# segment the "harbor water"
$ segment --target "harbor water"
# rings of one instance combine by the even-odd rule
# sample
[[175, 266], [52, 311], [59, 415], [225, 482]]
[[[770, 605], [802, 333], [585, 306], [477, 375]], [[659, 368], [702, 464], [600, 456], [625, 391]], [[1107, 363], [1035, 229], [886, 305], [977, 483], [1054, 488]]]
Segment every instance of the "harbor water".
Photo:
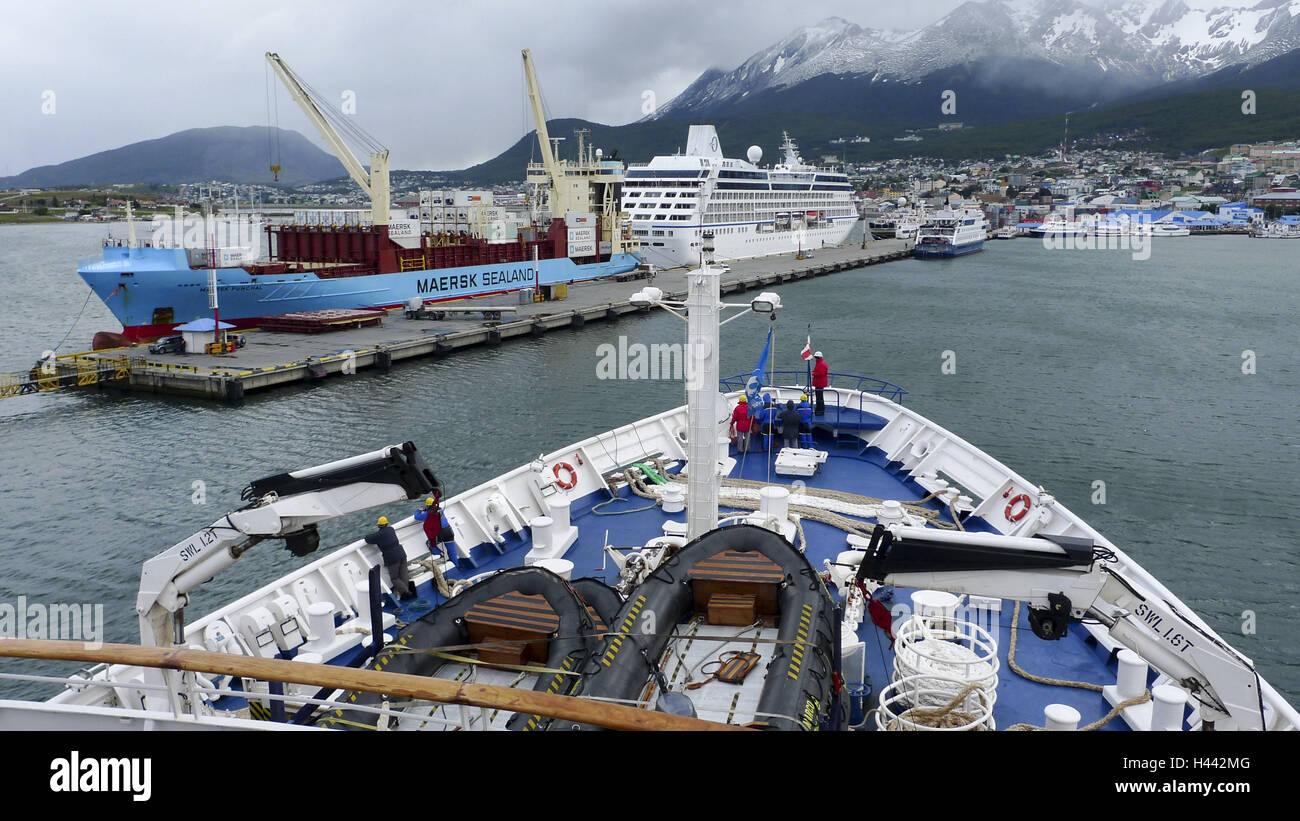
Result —
[[[1300, 398], [1299, 249], [1295, 243], [1212, 236], [1156, 239], [1146, 260], [1124, 250], [1051, 249], [1032, 239], [986, 243], [982, 253], [951, 260], [894, 262], [780, 286], [785, 306], [776, 323], [776, 368], [804, 368], [798, 355], [807, 335], [836, 372], [876, 375], [909, 389], [904, 403], [975, 444], [1052, 494], [1135, 558], [1237, 648], [1293, 703], [1300, 703], [1300, 662], [1293, 630], [1300, 621], [1300, 557], [1296, 487], [1300, 487]], [[679, 381], [599, 379], [602, 344], [679, 343], [684, 328], [677, 318], [658, 312], [424, 360], [252, 396], [241, 407], [90, 389], [0, 400], [0, 601], [103, 604], [105, 641], [138, 641], [134, 605], [141, 563], [240, 505], [239, 492], [250, 480], [412, 439], [453, 494], [558, 447], [685, 402]], [[76, 323], [59, 353], [87, 350], [94, 331], [120, 328], [76, 275], [76, 259], [97, 253], [103, 225], [38, 225], [0, 227], [0, 371], [26, 370]], [[190, 619], [277, 577], [300, 562], [268, 541], [193, 596]], [[752, 370], [767, 323], [756, 315], [723, 328], [723, 373]], [[404, 517], [414, 504], [359, 514], [322, 526], [322, 547], [334, 547], [368, 530], [379, 512]], [[0, 696], [47, 692], [33, 685], [0, 680]]]

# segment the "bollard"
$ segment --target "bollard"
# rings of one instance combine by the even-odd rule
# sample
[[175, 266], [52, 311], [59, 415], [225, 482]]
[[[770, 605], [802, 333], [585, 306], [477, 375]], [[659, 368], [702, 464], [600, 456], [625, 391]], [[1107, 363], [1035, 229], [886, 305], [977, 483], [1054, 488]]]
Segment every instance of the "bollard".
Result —
[[1141, 696], [1145, 692], [1148, 666], [1144, 660], [1131, 650], [1123, 649], [1118, 652], [1117, 695], [1119, 700], [1124, 701]]
[[1186, 702], [1186, 694], [1179, 688], [1168, 684], [1155, 687], [1152, 692], [1153, 706], [1151, 731], [1181, 731], [1183, 722], [1184, 706]]
[[1072, 731], [1077, 730], [1081, 715], [1077, 709], [1063, 704], [1051, 704], [1044, 707], [1045, 721], [1045, 729], [1052, 731]]

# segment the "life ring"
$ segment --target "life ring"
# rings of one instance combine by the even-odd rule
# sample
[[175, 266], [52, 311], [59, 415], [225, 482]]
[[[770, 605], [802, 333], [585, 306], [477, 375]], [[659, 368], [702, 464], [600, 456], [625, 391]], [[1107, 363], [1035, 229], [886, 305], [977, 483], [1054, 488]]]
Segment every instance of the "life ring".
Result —
[[[558, 487], [565, 490], [571, 489], [577, 485], [578, 475], [573, 466], [566, 462], [559, 462], [553, 467], [553, 471]], [[569, 478], [567, 482], [559, 477], [562, 469], [568, 472]]]
[[[1004, 513], [1005, 518], [1010, 522], [1018, 522], [1028, 513], [1032, 505], [1032, 501], [1027, 494], [1022, 493], [1012, 498], [1006, 507]], [[1013, 509], [1019, 503], [1023, 503], [1023, 508], [1017, 512], [1013, 513]]]

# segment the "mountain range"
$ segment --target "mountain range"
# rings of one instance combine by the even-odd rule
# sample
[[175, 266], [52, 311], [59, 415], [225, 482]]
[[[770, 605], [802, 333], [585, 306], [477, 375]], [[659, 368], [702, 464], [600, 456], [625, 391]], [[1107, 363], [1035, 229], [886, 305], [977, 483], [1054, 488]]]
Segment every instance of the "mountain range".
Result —
[[[729, 156], [742, 156], [747, 145], [759, 144], [773, 157], [784, 130], [796, 137], [809, 160], [829, 151], [852, 162], [918, 154], [954, 159], [1037, 153], [1060, 143], [1068, 115], [1070, 138], [1172, 153], [1198, 151], [1228, 143], [1300, 136], [1300, 0], [1262, 0], [1250, 8], [1195, 5], [1215, 0], [972, 0], [913, 32], [885, 32], [833, 18], [794, 31], [730, 69], [710, 68], [678, 95], [641, 121], [615, 126], [564, 118], [550, 122], [552, 136], [566, 136], [577, 127], [590, 129], [592, 144], [633, 163], [682, 148], [689, 123], [714, 123]], [[267, 128], [196, 129], [0, 179], [0, 187], [199, 181], [266, 182]], [[280, 131], [281, 181], [296, 184], [343, 177], [342, 164], [296, 132]], [[467, 169], [438, 173], [451, 183], [489, 185], [521, 180], [526, 161], [537, 158], [535, 133], [529, 133], [493, 159]], [[1241, 96], [1247, 88], [1257, 94], [1255, 114], [1245, 114]], [[910, 129], [924, 133], [923, 142], [895, 142]], [[960, 130], [938, 132], [940, 123], [962, 124]], [[861, 134], [872, 142], [845, 142]]]
[[[836, 17], [796, 30], [770, 47], [757, 52], [732, 71], [712, 68], [650, 117], [661, 118], [745, 108], [749, 98], [790, 89], [825, 76], [850, 78], [867, 85], [914, 84], [938, 72], [970, 64], [1037, 66], [1047, 73], [1028, 85], [1040, 88], [1056, 86], [1068, 92], [1068, 80], [1090, 85], [1095, 97], [1112, 98], [1163, 82], [1201, 76], [1234, 65], [1255, 65], [1300, 47], [1300, 0], [1264, 0], [1251, 8], [1191, 8], [1182, 0], [1117, 0], [1088, 4], [1073, 0], [986, 0], [967, 2], [933, 23], [909, 32], [889, 32], [860, 27]], [[1023, 85], [1014, 74], [1007, 78], [1013, 85]]]
[[[911, 154], [958, 159], [1038, 152], [1056, 146], [1063, 139], [1068, 114], [1070, 138], [1177, 153], [1247, 141], [1300, 136], [1300, 0], [1264, 0], [1251, 7], [1195, 6], [1181, 0], [986, 0], [964, 3], [932, 24], [908, 32], [884, 32], [833, 17], [798, 29], [730, 69], [710, 68], [670, 101], [636, 124], [609, 126], [578, 121], [550, 126], [556, 136], [576, 127], [590, 128], [594, 142], [635, 162], [679, 148], [690, 122], [713, 122], [731, 156], [743, 155], [745, 145], [758, 144], [772, 153], [785, 129], [795, 136], [810, 160], [827, 151], [856, 162]], [[537, 151], [531, 134], [494, 159], [456, 174], [461, 181], [485, 184], [518, 179], [523, 163]], [[1255, 115], [1243, 114], [1241, 93], [1248, 88], [1257, 94]], [[923, 131], [923, 142], [895, 142], [909, 130]], [[959, 131], [936, 131], [943, 122], [962, 124]], [[860, 135], [872, 138], [870, 143], [837, 142]]]
[[32, 168], [14, 176], [0, 178], [0, 188], [103, 186], [121, 183], [175, 184], [217, 180], [235, 183], [270, 183], [274, 177], [269, 170], [269, 150], [277, 133], [281, 183], [296, 185], [340, 177], [346, 173], [340, 162], [296, 131], [259, 126], [247, 127], [224, 126], [191, 129], [101, 152], [63, 163]]

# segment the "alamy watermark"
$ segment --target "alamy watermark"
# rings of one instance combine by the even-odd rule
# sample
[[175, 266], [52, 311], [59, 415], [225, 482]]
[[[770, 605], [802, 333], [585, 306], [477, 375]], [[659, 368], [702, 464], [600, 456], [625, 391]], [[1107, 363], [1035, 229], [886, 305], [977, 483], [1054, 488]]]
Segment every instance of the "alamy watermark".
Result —
[[130, 794], [133, 801], [142, 802], [150, 800], [152, 794], [151, 785], [152, 758], [125, 757], [111, 758], [83, 757], [78, 750], [71, 750], [67, 757], [58, 757], [51, 760], [49, 788], [51, 792], [59, 793], [72, 792], [118, 792]]
[[629, 343], [627, 335], [619, 335], [617, 344], [603, 343], [597, 347], [596, 377], [601, 380], [663, 380], [684, 381], [688, 389], [694, 386], [699, 371], [698, 364], [707, 357], [707, 351], [681, 343]]
[[104, 632], [104, 607], [102, 603], [50, 603], [32, 602], [20, 594], [15, 602], [0, 602], [0, 638], [82, 641], [87, 649], [97, 649], [103, 646]]
[[[194, 214], [185, 215], [178, 206], [174, 217], [158, 214], [153, 217], [151, 224], [150, 242], [155, 248], [213, 249], [220, 253], [238, 251], [238, 256], [256, 260], [260, 252], [263, 232], [263, 223], [258, 215], [250, 214], [247, 218], [235, 219], [210, 217]], [[230, 260], [236, 264], [243, 260]]]
[[1148, 260], [1151, 255], [1151, 241], [1155, 230], [1152, 223], [1140, 220], [1133, 220], [1123, 216], [1110, 221], [1082, 222], [1078, 224], [1082, 229], [1069, 234], [1064, 231], [1048, 231], [1043, 234], [1042, 241], [1045, 248], [1051, 250], [1131, 250], [1133, 260]]

